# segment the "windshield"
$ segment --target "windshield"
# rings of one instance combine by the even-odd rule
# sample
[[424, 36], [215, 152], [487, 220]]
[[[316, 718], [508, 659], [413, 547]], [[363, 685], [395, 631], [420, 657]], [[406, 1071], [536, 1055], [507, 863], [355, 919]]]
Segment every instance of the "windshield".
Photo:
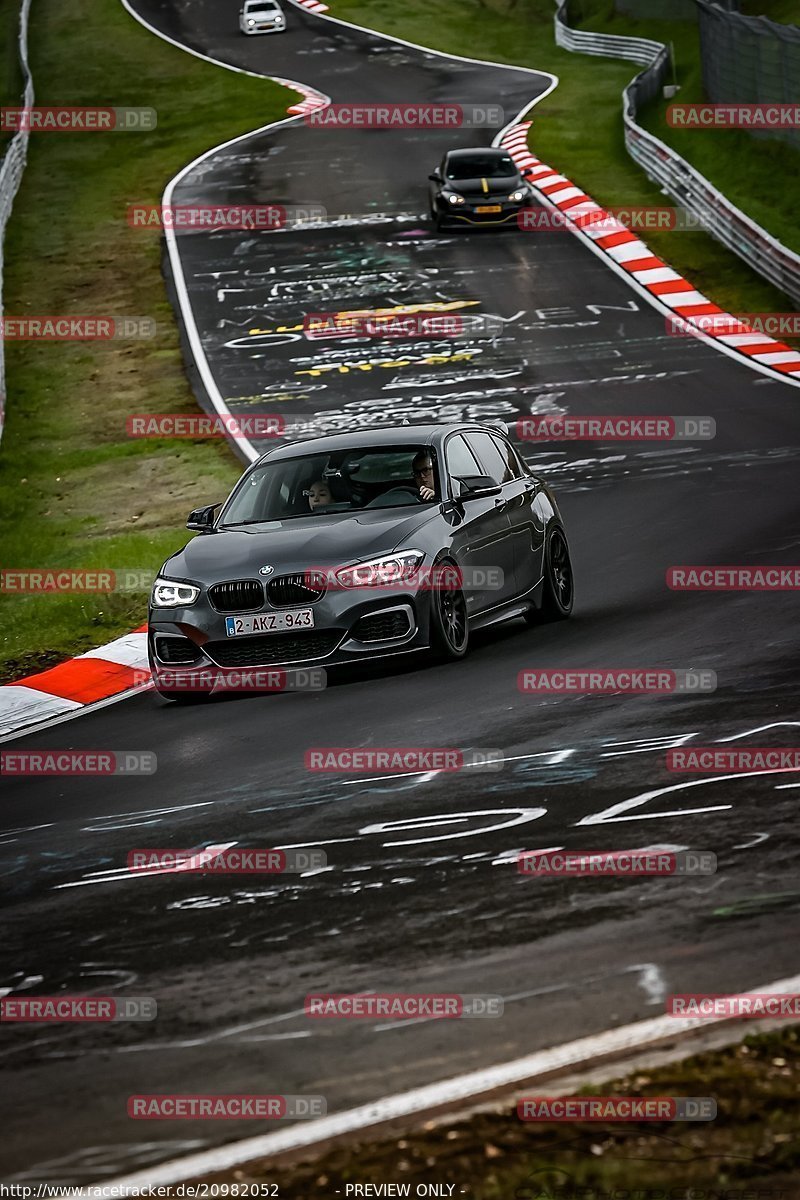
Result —
[[477, 177], [498, 176], [516, 176], [517, 169], [512, 159], [507, 155], [498, 156], [492, 155], [474, 155], [476, 156], [454, 158], [447, 161], [445, 174], [447, 179], [460, 180]]
[[249, 14], [260, 12], [273, 12], [280, 8], [276, 0], [246, 0], [244, 11]]
[[435, 502], [439, 494], [435, 455], [431, 449], [418, 444], [409, 446], [369, 447], [334, 451], [267, 462], [244, 477], [221, 515], [220, 524], [224, 526], [302, 518], [385, 507], [403, 507]]

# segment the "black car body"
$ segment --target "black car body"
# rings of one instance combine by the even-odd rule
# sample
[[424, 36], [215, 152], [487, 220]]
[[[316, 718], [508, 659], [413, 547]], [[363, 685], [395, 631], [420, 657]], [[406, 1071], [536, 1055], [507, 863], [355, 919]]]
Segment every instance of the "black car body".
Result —
[[430, 175], [429, 204], [432, 222], [438, 231], [448, 225], [499, 225], [516, 222], [519, 212], [532, 202], [533, 191], [507, 151], [494, 148], [474, 148], [449, 151], [435, 171]]
[[[154, 586], [149, 613], [148, 645], [156, 686], [165, 696], [179, 693], [166, 680], [197, 673], [261, 667], [332, 666], [416, 651], [432, 651], [454, 659], [466, 653], [470, 631], [509, 617], [567, 617], [572, 607], [572, 579], [566, 537], [555, 499], [497, 428], [473, 424], [398, 427], [322, 437], [274, 447], [249, 467], [215, 517], [217, 506], [194, 510], [187, 525], [201, 533], [164, 563]], [[432, 498], [420, 498], [420, 477], [430, 485]]]

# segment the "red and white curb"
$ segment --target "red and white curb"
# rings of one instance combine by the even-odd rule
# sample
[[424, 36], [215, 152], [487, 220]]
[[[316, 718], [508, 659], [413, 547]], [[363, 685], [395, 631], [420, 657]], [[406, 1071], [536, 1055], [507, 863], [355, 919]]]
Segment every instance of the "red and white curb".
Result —
[[[330, 103], [329, 98], [322, 93], [304, 84], [294, 81], [273, 76], [274, 81], [283, 85], [299, 93], [304, 99], [300, 102], [287, 107], [287, 112], [300, 115], [304, 115], [325, 107]], [[320, 6], [320, 11], [324, 10], [326, 6]]]
[[146, 626], [46, 671], [0, 687], [0, 740], [45, 722], [78, 714], [88, 707], [145, 687], [149, 673]]
[[697, 324], [696, 318], [720, 317], [733, 323], [737, 320], [695, 289], [693, 285], [652, 253], [645, 243], [628, 229], [610, 233], [579, 226], [570, 216], [585, 218], [586, 214], [597, 214], [597, 221], [614, 220], [579, 187], [537, 158], [528, 147], [528, 132], [533, 122], [524, 122], [511, 127], [503, 133], [500, 144], [506, 148], [520, 168], [528, 173], [529, 182], [548, 204], [563, 214], [571, 231], [587, 239], [595, 250], [603, 254], [616, 271], [644, 290], [651, 302], [698, 330], [696, 336], [715, 344], [726, 353], [770, 374], [774, 372], [784, 379], [800, 379], [800, 352], [766, 335], [750, 329], [735, 333], [713, 333]]
[[320, 0], [295, 0], [295, 3], [301, 7], [313, 13], [320, 13], [328, 11], [328, 5], [320, 2]]

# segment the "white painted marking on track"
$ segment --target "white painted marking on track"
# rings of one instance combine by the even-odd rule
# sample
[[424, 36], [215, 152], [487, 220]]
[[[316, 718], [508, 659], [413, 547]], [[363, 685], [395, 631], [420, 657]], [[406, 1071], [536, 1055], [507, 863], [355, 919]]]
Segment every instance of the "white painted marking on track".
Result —
[[[723, 1017], [675, 1018], [663, 1015], [607, 1031], [489, 1067], [396, 1094], [313, 1121], [301, 1122], [277, 1132], [263, 1134], [168, 1162], [122, 1177], [103, 1181], [108, 1186], [157, 1187], [224, 1172], [256, 1159], [267, 1159], [290, 1150], [308, 1149], [324, 1141], [367, 1129], [393, 1119], [412, 1117], [421, 1123], [426, 1113], [443, 1106], [466, 1107], [481, 1095], [503, 1088], [510, 1090], [549, 1074], [591, 1067], [600, 1056], [623, 1056], [670, 1041], [676, 1043], [694, 1030], [724, 1025], [747, 1028], [747, 1022]], [[751, 988], [747, 994], [770, 992], [794, 993], [800, 990], [800, 975]]]
[[673, 810], [669, 812], [645, 813], [621, 816], [616, 814], [628, 813], [631, 809], [659, 796], [727, 780], [736, 780], [753, 776], [764, 776], [787, 773], [792, 768], [777, 768], [760, 771], [741, 772], [686, 781], [650, 791], [608, 807], [600, 813], [582, 819], [575, 824], [579, 826], [602, 824], [633, 820], [657, 819], [733, 809], [733, 804], [717, 805], [694, 809]]
[[752, 728], [738, 734], [727, 737], [715, 739], [717, 743], [723, 743], [735, 741], [746, 737], [773, 729], [787, 727], [800, 727], [800, 721], [778, 721]]

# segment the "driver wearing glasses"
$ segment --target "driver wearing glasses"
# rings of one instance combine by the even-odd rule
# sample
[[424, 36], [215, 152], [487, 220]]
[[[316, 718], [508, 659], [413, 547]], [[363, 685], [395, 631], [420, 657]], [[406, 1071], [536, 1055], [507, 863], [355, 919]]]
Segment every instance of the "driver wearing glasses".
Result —
[[412, 463], [412, 468], [415, 484], [418, 489], [421, 500], [428, 501], [436, 499], [433, 458], [428, 450], [418, 452]]

